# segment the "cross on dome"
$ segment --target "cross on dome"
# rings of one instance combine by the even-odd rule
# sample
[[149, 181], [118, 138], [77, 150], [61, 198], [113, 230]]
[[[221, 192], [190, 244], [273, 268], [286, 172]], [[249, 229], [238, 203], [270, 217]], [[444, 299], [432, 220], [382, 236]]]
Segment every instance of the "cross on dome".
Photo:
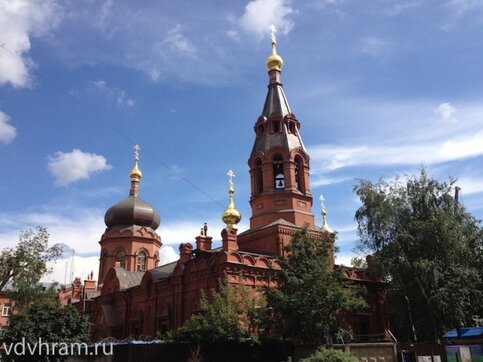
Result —
[[227, 174], [229, 177], [229, 183], [230, 189], [234, 187], [234, 185], [233, 178], [235, 177], [235, 173], [230, 169], [227, 173]]
[[277, 33], [276, 27], [272, 24], [270, 27], [271, 32], [270, 37], [271, 35], [272, 44], [276, 44], [276, 31]]
[[325, 198], [323, 195], [320, 195], [319, 199], [321, 204], [321, 207], [324, 211], [325, 207], [324, 203], [326, 199]]
[[141, 148], [140, 147], [137, 143], [133, 148], [134, 148], [135, 161], [139, 161], [139, 152]]

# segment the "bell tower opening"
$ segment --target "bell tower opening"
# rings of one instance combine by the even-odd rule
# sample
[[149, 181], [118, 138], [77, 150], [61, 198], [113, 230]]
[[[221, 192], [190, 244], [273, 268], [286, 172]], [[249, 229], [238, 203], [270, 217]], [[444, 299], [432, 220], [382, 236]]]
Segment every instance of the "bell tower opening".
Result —
[[283, 160], [282, 156], [278, 155], [277, 155], [273, 157], [272, 163], [273, 167], [274, 183], [274, 188], [278, 190], [281, 189], [285, 189], [285, 179], [283, 167]]
[[304, 175], [303, 166], [303, 162], [302, 158], [298, 155], [297, 155], [294, 160], [295, 164], [295, 180], [296, 186], [298, 191], [305, 193]]

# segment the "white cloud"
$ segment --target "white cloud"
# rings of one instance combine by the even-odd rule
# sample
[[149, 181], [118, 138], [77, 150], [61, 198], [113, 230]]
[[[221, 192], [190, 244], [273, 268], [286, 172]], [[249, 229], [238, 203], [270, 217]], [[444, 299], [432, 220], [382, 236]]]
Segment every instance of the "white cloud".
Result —
[[9, 125], [10, 117], [1, 111], [0, 112], [0, 143], [7, 144], [11, 142], [17, 135], [16, 128], [10, 124]]
[[54, 156], [48, 156], [48, 167], [50, 171], [54, 176], [56, 180], [56, 185], [61, 186], [65, 186], [71, 183], [84, 179], [88, 179], [92, 173], [110, 169], [111, 167], [107, 162], [104, 156], [86, 152], [74, 148], [73, 151], [69, 153], [65, 153], [60, 151], [56, 152]]
[[166, 36], [163, 42], [164, 45], [166, 45], [173, 51], [179, 55], [193, 56], [197, 53], [197, 49], [192, 43], [182, 32], [182, 28], [179, 24], [167, 32]]
[[294, 25], [292, 17], [296, 12], [290, 5], [290, 1], [286, 0], [253, 0], [246, 5], [244, 13], [239, 20], [239, 24], [246, 32], [254, 34], [261, 38], [270, 34], [269, 26], [274, 24], [279, 32], [285, 35], [290, 32]]
[[325, 175], [314, 175], [314, 176], [311, 180], [310, 184], [312, 188], [316, 188], [322, 186], [331, 185], [344, 182], [353, 179], [352, 177], [342, 176], [329, 177]]
[[41, 37], [47, 35], [51, 30], [56, 28], [62, 16], [62, 12], [60, 7], [55, 0], [36, 1], [24, 0], [5, 0], [0, 2], [0, 44], [5, 50], [0, 57], [0, 85], [9, 83], [16, 87], [23, 87], [31, 85], [30, 71], [35, 63], [27, 56], [31, 46], [30, 37]]
[[238, 31], [231, 29], [232, 30], [228, 30], [226, 33], [229, 38], [235, 41], [240, 41], [240, 37]]
[[163, 265], [169, 263], [170, 263], [179, 259], [179, 253], [175, 251], [173, 247], [165, 245], [163, 245], [160, 250], [159, 257], [159, 265]]
[[338, 265], [351, 266], [351, 259], [357, 256], [355, 253], [351, 252], [340, 252], [335, 255], [335, 264]]
[[469, 195], [479, 193], [483, 193], [483, 177], [473, 176], [462, 176], [457, 179], [456, 185], [460, 187], [461, 187], [462, 196], [463, 195]]
[[103, 80], [92, 81], [92, 85], [95, 91], [105, 94], [107, 98], [115, 100], [119, 106], [127, 106], [132, 107], [135, 105], [135, 101], [127, 96], [125, 91], [117, 87], [112, 86], [108, 86], [107, 82]]
[[442, 120], [448, 122], [456, 121], [456, 116], [457, 110], [448, 102], [446, 102], [439, 105], [439, 106], [434, 109], [434, 111], [437, 117], [438, 117]]
[[47, 265], [51, 272], [42, 278], [42, 282], [53, 282], [66, 283], [68, 284], [72, 282], [75, 277], [80, 277], [83, 282], [91, 272], [93, 272], [95, 281], [97, 279], [99, 267], [99, 256], [91, 256], [87, 257], [79, 256], [75, 256], [72, 258], [66, 258], [60, 259], [54, 262], [48, 262]]
[[468, 134], [443, 141], [438, 142], [436, 141], [424, 143], [390, 145], [392, 146], [378, 145], [338, 146], [324, 145], [313, 148], [310, 153], [314, 164], [321, 163], [317, 168], [325, 169], [331, 171], [341, 168], [359, 165], [405, 165], [432, 164], [468, 158], [483, 155], [483, 129], [475, 134]]

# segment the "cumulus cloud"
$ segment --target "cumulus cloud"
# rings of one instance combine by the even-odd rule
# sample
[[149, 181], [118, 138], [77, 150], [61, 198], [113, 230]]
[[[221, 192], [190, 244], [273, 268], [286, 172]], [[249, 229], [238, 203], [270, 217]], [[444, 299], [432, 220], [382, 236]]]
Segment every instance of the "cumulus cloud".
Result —
[[109, 86], [105, 80], [98, 80], [92, 82], [92, 88], [96, 91], [106, 95], [107, 98], [115, 100], [119, 106], [125, 106], [132, 107], [136, 104], [134, 100], [127, 96], [126, 92], [122, 89], [113, 86]]
[[246, 5], [244, 13], [238, 21], [243, 30], [249, 33], [252, 33], [260, 37], [268, 36], [270, 25], [275, 25], [279, 33], [286, 35], [290, 32], [294, 25], [293, 16], [296, 12], [290, 5], [290, 1], [286, 0], [253, 0]]
[[107, 162], [104, 156], [86, 152], [76, 149], [69, 153], [66, 153], [59, 151], [52, 156], [48, 156], [48, 168], [55, 178], [57, 186], [65, 186], [71, 183], [84, 179], [88, 179], [92, 173], [98, 172], [110, 169], [111, 167]]
[[16, 128], [10, 124], [9, 125], [10, 117], [1, 111], [0, 112], [0, 143], [7, 144], [11, 142], [16, 136], [17, 135]]
[[24, 0], [9, 0], [0, 2], [0, 44], [5, 50], [0, 58], [0, 85], [8, 83], [16, 87], [23, 87], [31, 85], [31, 79], [30, 72], [34, 64], [27, 54], [31, 46], [31, 37], [41, 37], [46, 35], [57, 26], [62, 16], [62, 12], [60, 7], [55, 0], [36, 1]]
[[434, 109], [436, 116], [442, 120], [447, 122], [456, 121], [456, 115], [457, 111], [455, 107], [454, 107], [448, 102], [446, 102], [439, 105], [439, 106]]

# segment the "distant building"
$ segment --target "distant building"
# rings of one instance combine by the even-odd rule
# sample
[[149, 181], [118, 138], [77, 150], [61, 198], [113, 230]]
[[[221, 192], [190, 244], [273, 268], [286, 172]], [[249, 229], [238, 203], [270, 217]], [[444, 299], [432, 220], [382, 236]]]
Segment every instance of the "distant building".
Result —
[[13, 305], [13, 301], [8, 298], [5, 292], [1, 291], [0, 292], [0, 330], [8, 326], [10, 317], [12, 315]]
[[[278, 287], [276, 272], [280, 267], [279, 258], [295, 233], [307, 224], [310, 237], [324, 240], [332, 247], [335, 234], [328, 226], [324, 209], [322, 227], [316, 227], [312, 211], [313, 199], [310, 189], [309, 158], [300, 134], [300, 123], [292, 112], [284, 92], [281, 81], [282, 58], [277, 54], [275, 40], [272, 41], [272, 53], [266, 61], [269, 77], [268, 92], [262, 113], [255, 123], [255, 141], [248, 161], [251, 184], [251, 206], [250, 229], [238, 234], [237, 225], [241, 217], [234, 204], [234, 188], [230, 171], [229, 204], [222, 217], [227, 226], [221, 231], [222, 247], [212, 249], [212, 238], [205, 223], [194, 243], [184, 243], [179, 246], [180, 256], [179, 261], [159, 266], [159, 253], [163, 241], [156, 231], [160, 223], [159, 213], [139, 196], [142, 173], [138, 165], [138, 149], [135, 155], [134, 167], [130, 173], [131, 186], [129, 196], [112, 207], [105, 214], [106, 229], [100, 240], [100, 262], [97, 289], [92, 274], [83, 287], [78, 279], [71, 288], [64, 289], [62, 300], [76, 304], [78, 308], [90, 314], [94, 327], [92, 336], [95, 340], [110, 336], [121, 339], [130, 336], [156, 336], [158, 332], [175, 329], [184, 324], [197, 309], [201, 290], [216, 287], [218, 279], [226, 275], [229, 283], [246, 285], [254, 294], [260, 286]], [[357, 340], [383, 340], [388, 338], [386, 313], [385, 282], [371, 277], [362, 269], [342, 268], [347, 278], [365, 285], [368, 291], [368, 308], [351, 316], [347, 322]], [[335, 267], [332, 259], [331, 267]]]

